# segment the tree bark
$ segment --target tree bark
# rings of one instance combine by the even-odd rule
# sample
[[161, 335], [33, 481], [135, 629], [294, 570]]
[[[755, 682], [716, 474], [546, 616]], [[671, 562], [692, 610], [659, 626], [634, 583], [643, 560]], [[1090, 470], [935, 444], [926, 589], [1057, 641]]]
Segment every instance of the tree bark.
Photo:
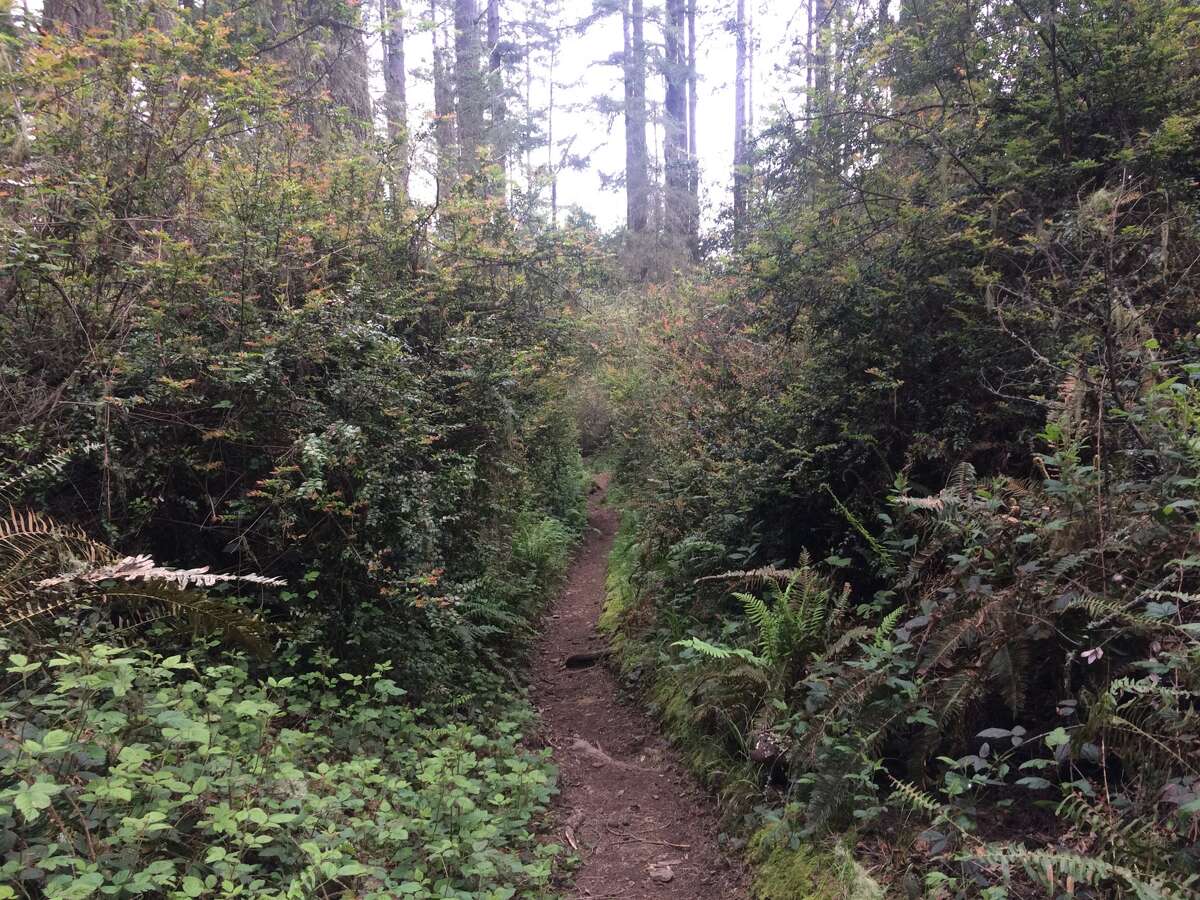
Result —
[[810, 24], [810, 35], [812, 46], [811, 64], [812, 70], [812, 85], [815, 102], [812, 110], [818, 114], [825, 108], [830, 86], [830, 66], [828, 40], [828, 30], [830, 23], [830, 0], [812, 0], [812, 20]]
[[689, 222], [687, 136], [686, 113], [686, 64], [684, 56], [684, 0], [667, 0], [666, 10], [667, 16], [664, 33], [665, 43], [663, 70], [665, 85], [664, 116], [664, 165], [666, 228], [670, 235], [680, 239], [686, 236]]
[[398, 198], [407, 198], [409, 174], [407, 112], [407, 80], [405, 60], [405, 42], [403, 15], [401, 0], [380, 0], [380, 8], [383, 42], [384, 103], [388, 139], [394, 144], [397, 158], [394, 191]]
[[647, 123], [646, 92], [646, 57], [644, 37], [644, 0], [624, 0], [623, 4], [625, 108], [627, 224], [629, 231], [640, 234], [646, 231], [650, 198], [646, 130]]
[[557, 41], [553, 41], [550, 46], [549, 69], [549, 76], [548, 80], [549, 90], [547, 113], [547, 168], [550, 179], [551, 203], [551, 224], [553, 228], [557, 228], [558, 215], [558, 171], [554, 133], [556, 70], [558, 47]]
[[447, 198], [455, 181], [456, 164], [455, 157], [456, 140], [452, 90], [450, 80], [447, 40], [438, 18], [438, 0], [430, 0], [430, 11], [433, 24], [433, 59], [432, 63], [435, 123], [435, 140], [437, 156], [437, 195], [439, 202]]
[[508, 164], [508, 138], [506, 130], [507, 111], [505, 101], [505, 88], [503, 78], [503, 59], [500, 29], [500, 0], [487, 0], [487, 38], [489, 54], [487, 91], [490, 97], [490, 141], [492, 163], [500, 169], [500, 176], [496, 186], [498, 194], [504, 195], [506, 191]]
[[108, 28], [112, 23], [112, 16], [104, 0], [45, 0], [42, 7], [44, 24], [48, 28], [57, 28], [69, 30], [75, 33], [82, 33], [94, 28]]
[[735, 246], [742, 246], [744, 242], [747, 214], [748, 189], [749, 185], [747, 130], [747, 45], [745, 0], [737, 0], [736, 11], [736, 33], [734, 152], [733, 196], [734, 232]]
[[699, 261], [699, 234], [700, 222], [699, 189], [700, 170], [699, 165], [697, 113], [698, 109], [697, 33], [696, 28], [697, 0], [688, 0], [687, 13], [688, 41], [687, 61], [688, 105], [688, 186], [689, 216], [688, 229], [689, 245], [693, 259]]
[[455, 39], [455, 80], [456, 122], [458, 131], [460, 172], [465, 175], [477, 175], [480, 170], [480, 151], [484, 136], [485, 91], [481, 68], [481, 48], [477, 25], [478, 14], [475, 0], [455, 0], [454, 15]]
[[806, 61], [805, 76], [806, 85], [805, 94], [805, 111], [806, 117], [811, 115], [813, 108], [812, 95], [813, 97], [814, 61], [813, 53], [814, 45], [814, 0], [806, 0], [806, 14], [807, 22], [805, 56]]
[[747, 8], [746, 25], [747, 47], [747, 136], [755, 134], [755, 102], [754, 97], [755, 75], [755, 50], [756, 46], [754, 26], [753, 7]]
[[525, 91], [524, 102], [525, 130], [524, 151], [525, 187], [531, 198], [534, 192], [533, 142], [531, 138], [534, 133], [533, 88], [533, 72], [532, 65], [533, 49], [532, 22], [527, 18], [525, 24], [525, 40], [524, 53], [525, 75]]
[[361, 23], [356, 18], [345, 22], [331, 22], [325, 44], [325, 58], [329, 60], [326, 70], [326, 84], [334, 105], [348, 116], [350, 129], [362, 139], [372, 134], [372, 109], [369, 85], [369, 61]]
[[[826, 150], [840, 158], [839, 149], [830, 145], [829, 137], [832, 123], [827, 120], [826, 115], [830, 109], [831, 89], [831, 65], [829, 41], [832, 7], [835, 0], [812, 0], [809, 33], [812, 49], [810, 56], [810, 75], [811, 89], [806, 100], [809, 134], [814, 145], [813, 152], [818, 154]], [[815, 206], [818, 200], [820, 175], [816, 169], [809, 172], [810, 202]], [[838, 164], [830, 161], [829, 166]]]

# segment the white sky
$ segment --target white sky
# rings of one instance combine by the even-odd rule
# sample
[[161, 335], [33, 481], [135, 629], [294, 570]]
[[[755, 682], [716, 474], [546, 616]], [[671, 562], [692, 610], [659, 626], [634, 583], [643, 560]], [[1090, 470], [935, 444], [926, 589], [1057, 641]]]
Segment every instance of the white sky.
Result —
[[[561, 149], [569, 143], [572, 153], [589, 157], [590, 165], [584, 171], [565, 170], [560, 173], [558, 190], [559, 210], [578, 204], [606, 228], [623, 225], [626, 205], [623, 188], [603, 187], [602, 176], [621, 176], [624, 165], [624, 122], [619, 115], [611, 119], [596, 110], [591, 100], [604, 95], [619, 103], [623, 95], [620, 68], [603, 63], [622, 48], [621, 17], [616, 13], [596, 22], [582, 35], [569, 28], [564, 33], [555, 71], [555, 143]], [[735, 46], [733, 32], [725, 26], [733, 20], [734, 0], [698, 0], [698, 138], [705, 219], [711, 221], [717, 208], [728, 204], [733, 156]], [[756, 45], [753, 92], [756, 127], [769, 118], [771, 109], [781, 101], [789, 76], [786, 66], [793, 37], [803, 33], [806, 3], [747, 0], [747, 9], [753, 17]], [[427, 128], [432, 114], [432, 90], [424, 74], [429, 72], [432, 38], [412, 20], [405, 46], [409, 73], [409, 122], [415, 133]], [[432, 189], [428, 147], [414, 168], [413, 195], [428, 200]], [[573, 25], [592, 13], [592, 0], [561, 0], [561, 25]], [[545, 106], [548, 91], [546, 60], [534, 63], [534, 106]], [[523, 1], [502, 0], [501, 21], [524, 18]], [[661, 76], [651, 72], [647, 80], [648, 100], [661, 103], [664, 89]], [[646, 43], [661, 41], [658, 27], [647, 22]], [[659, 17], [661, 2], [647, 0], [646, 15]], [[534, 156], [535, 165], [548, 159], [544, 149]], [[655, 130], [647, 133], [653, 162]], [[415, 5], [415, 16], [425, 11], [423, 5]], [[382, 90], [381, 79], [376, 77], [376, 90]]]

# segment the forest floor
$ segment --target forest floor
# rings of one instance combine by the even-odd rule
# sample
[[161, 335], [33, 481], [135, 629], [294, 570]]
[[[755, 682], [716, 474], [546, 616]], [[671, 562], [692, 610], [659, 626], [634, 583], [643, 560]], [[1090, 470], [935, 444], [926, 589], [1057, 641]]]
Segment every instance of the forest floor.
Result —
[[618, 681], [603, 660], [606, 642], [595, 627], [605, 599], [607, 563], [617, 529], [617, 513], [605, 504], [607, 476], [599, 476], [589, 499], [589, 528], [562, 595], [547, 614], [534, 665], [534, 698], [540, 713], [543, 739], [551, 746], [560, 774], [560, 793], [552, 815], [557, 840], [576, 849], [583, 863], [574, 880], [573, 897], [591, 900], [639, 900], [644, 897], [671, 900], [732, 900], [747, 897], [743, 868], [718, 847], [719, 826], [710, 799], [693, 780], [651, 719], [622, 697]]

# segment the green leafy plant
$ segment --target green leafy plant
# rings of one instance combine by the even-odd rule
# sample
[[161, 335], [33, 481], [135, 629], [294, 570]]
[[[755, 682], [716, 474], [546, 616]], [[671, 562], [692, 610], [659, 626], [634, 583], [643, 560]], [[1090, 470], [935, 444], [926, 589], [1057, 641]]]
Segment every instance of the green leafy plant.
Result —
[[403, 701], [403, 692], [380, 665], [371, 675], [313, 673], [260, 680], [237, 658], [215, 665], [202, 649], [167, 658], [146, 650], [92, 643], [80, 650], [31, 657], [6, 651], [8, 678], [21, 686], [18, 698], [5, 701], [6, 720], [22, 724], [0, 747], [0, 824], [9, 846], [0, 870], [0, 891], [9, 896], [189, 896], [336, 897], [350, 890], [366, 896], [537, 896], [548, 883], [556, 847], [538, 842], [529, 828], [552, 794], [553, 774], [544, 757], [524, 753], [518, 743], [528, 707], [498, 707], [487, 730], [451, 721], [436, 721]]

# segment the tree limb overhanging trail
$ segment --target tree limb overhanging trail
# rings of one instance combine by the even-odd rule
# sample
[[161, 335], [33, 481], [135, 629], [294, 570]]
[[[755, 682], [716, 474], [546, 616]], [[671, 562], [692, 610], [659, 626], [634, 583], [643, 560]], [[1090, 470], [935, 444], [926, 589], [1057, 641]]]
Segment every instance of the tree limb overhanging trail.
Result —
[[535, 698], [543, 724], [542, 731], [560, 771], [560, 793], [553, 816], [555, 838], [576, 850], [583, 861], [569, 895], [579, 898], [710, 900], [746, 897], [742, 872], [718, 847], [719, 826], [712, 801], [698, 788], [649, 717], [618, 697], [618, 681], [605, 665], [607, 649], [595, 626], [604, 601], [607, 562], [617, 528], [617, 514], [604, 503], [608, 476], [601, 476], [590, 500], [587, 537], [572, 568], [567, 586], [547, 617], [535, 663]]

